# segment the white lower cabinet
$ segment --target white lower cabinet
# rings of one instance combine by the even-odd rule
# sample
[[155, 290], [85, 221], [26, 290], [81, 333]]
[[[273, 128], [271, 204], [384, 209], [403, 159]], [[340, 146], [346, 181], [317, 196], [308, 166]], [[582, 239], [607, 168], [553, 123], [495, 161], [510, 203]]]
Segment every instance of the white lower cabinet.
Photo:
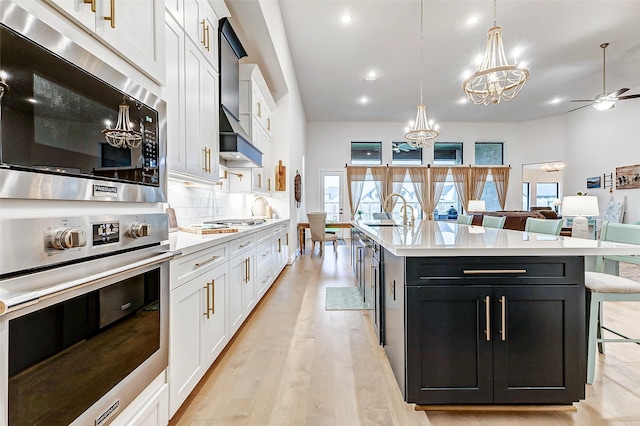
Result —
[[224, 263], [207, 270], [171, 291], [170, 296], [170, 340], [169, 363], [170, 403], [170, 414], [172, 417], [228, 342], [229, 338], [227, 316], [225, 312], [229, 281], [229, 263]]
[[255, 281], [255, 246], [230, 260], [230, 294], [229, 307], [231, 334], [233, 335], [240, 327], [248, 315], [255, 306], [256, 302], [254, 285]]
[[[169, 349], [169, 418], [173, 416], [189, 395], [267, 291], [286, 263], [288, 221], [271, 226], [261, 226], [253, 232], [245, 232], [230, 241], [211, 245], [194, 253], [179, 257], [171, 261]], [[149, 419], [153, 418], [152, 409], [149, 410]]]

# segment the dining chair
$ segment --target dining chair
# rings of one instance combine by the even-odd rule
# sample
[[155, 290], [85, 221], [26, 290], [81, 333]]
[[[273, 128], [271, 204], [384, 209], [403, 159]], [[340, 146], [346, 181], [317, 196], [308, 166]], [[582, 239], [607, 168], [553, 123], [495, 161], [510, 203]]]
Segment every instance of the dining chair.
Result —
[[376, 220], [387, 220], [392, 219], [391, 214], [392, 213], [384, 212], [375, 212], [377, 213], [373, 213], [373, 219]]
[[502, 229], [504, 226], [506, 220], [506, 216], [493, 216], [483, 215], [482, 225], [483, 227], [494, 228]]
[[470, 225], [472, 224], [473, 216], [471, 215], [459, 214], [457, 218], [457, 223], [459, 224]]
[[[630, 263], [640, 265], [640, 225], [615, 223], [604, 221], [601, 228], [600, 241], [608, 241], [633, 244], [638, 245], [638, 255], [622, 256], [596, 256], [596, 272], [585, 271], [585, 286], [587, 290], [587, 300], [589, 308], [587, 337], [588, 341], [587, 352], [587, 383], [593, 383], [595, 374], [596, 350], [603, 354], [605, 353], [605, 342], [632, 343], [640, 344], [640, 339], [627, 336], [604, 325], [604, 319], [603, 310], [605, 302], [634, 301], [640, 302], [640, 282], [603, 272], [605, 260]], [[618, 338], [604, 338], [603, 330], [614, 334]]]
[[311, 256], [313, 256], [316, 241], [320, 244], [320, 256], [323, 257], [324, 247], [324, 242], [332, 240], [335, 256], [337, 256], [337, 245], [338, 235], [325, 232], [326, 222], [326, 213], [322, 212], [311, 212], [307, 214], [311, 236], [312, 243], [311, 252]]
[[545, 234], [556, 235], [560, 235], [561, 229], [562, 229], [563, 219], [539, 219], [528, 217], [525, 224], [525, 232], [529, 232]]

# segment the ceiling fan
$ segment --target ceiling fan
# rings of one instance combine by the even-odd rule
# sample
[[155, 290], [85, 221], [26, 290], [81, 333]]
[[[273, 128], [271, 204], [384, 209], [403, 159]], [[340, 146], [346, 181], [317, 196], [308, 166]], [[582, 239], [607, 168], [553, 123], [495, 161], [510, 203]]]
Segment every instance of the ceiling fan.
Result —
[[589, 102], [589, 104], [570, 110], [569, 112], [589, 106], [592, 106], [598, 110], [602, 111], [614, 108], [617, 101], [640, 97], [640, 94], [629, 95], [625, 96], [619, 96], [631, 89], [628, 88], [621, 88], [614, 92], [607, 93], [605, 83], [606, 76], [605, 53], [609, 43], [604, 43], [600, 45], [603, 52], [603, 90], [601, 94], [596, 95], [594, 99], [590, 100], [573, 100], [569, 102]]

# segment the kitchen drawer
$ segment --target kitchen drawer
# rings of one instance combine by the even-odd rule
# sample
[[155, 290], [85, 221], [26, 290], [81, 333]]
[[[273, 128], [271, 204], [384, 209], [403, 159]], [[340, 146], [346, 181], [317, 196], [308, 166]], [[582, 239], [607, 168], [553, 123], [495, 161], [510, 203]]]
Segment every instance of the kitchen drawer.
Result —
[[256, 237], [257, 235], [257, 244], [260, 244], [272, 237], [274, 234], [274, 227], [271, 227], [257, 232]]
[[584, 277], [575, 271], [584, 271], [584, 261], [582, 257], [554, 257], [539, 256], [537, 257], [504, 257], [500, 258], [478, 257], [474, 258], [466, 257], [406, 258], [406, 286], [427, 285], [485, 284], [498, 285], [502, 284], [517, 285], [537, 284], [542, 282], [546, 285], [565, 285], [582, 283]]
[[258, 245], [256, 252], [256, 262], [258, 271], [257, 272], [258, 276], [260, 275], [260, 271], [264, 266], [266, 264], [271, 264], [273, 261], [274, 248], [274, 244], [270, 240]]
[[252, 247], [255, 247], [255, 235], [253, 234], [248, 236], [236, 239], [230, 242], [230, 257], [233, 257], [239, 254]]
[[217, 266], [227, 261], [229, 257], [229, 243], [222, 243], [187, 256], [177, 258], [171, 261], [170, 271], [171, 275], [171, 289], [176, 288], [192, 278]]

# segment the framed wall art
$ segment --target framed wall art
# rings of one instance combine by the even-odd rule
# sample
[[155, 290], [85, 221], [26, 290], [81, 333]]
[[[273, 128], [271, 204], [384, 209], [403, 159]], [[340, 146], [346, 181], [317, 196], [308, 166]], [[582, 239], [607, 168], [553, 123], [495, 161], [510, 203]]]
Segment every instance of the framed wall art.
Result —
[[630, 166], [616, 167], [616, 189], [633, 189], [640, 188], [640, 165], [634, 165]]
[[595, 177], [591, 177], [587, 178], [587, 189], [590, 189], [601, 188], [601, 179], [600, 175]]

